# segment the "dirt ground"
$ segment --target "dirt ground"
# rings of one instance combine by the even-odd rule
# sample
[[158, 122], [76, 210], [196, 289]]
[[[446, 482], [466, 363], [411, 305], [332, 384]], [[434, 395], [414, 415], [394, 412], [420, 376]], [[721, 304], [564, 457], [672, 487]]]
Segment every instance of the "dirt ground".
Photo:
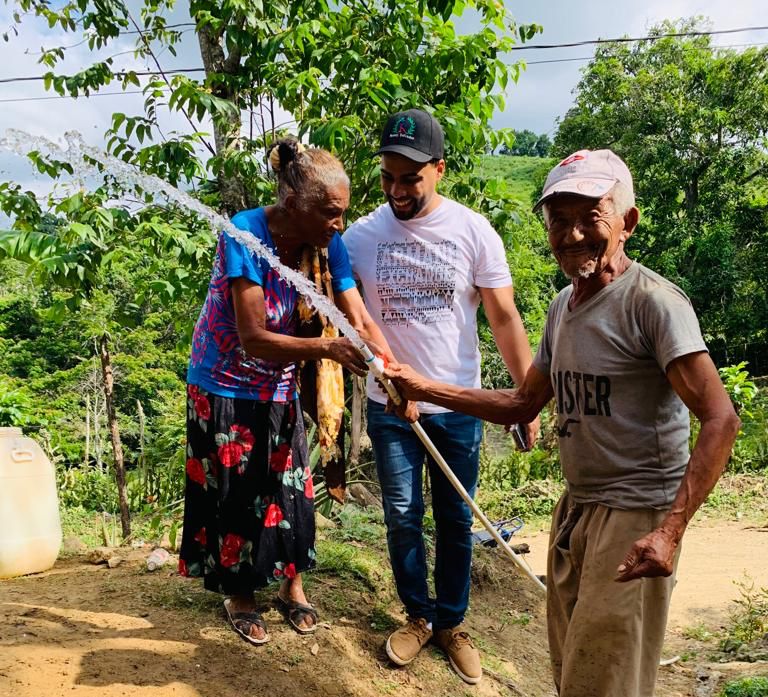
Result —
[[[334, 697], [388, 695], [411, 696], [504, 695], [551, 697], [542, 601], [529, 582], [520, 578], [497, 552], [482, 550], [478, 556], [469, 625], [483, 654], [487, 677], [473, 689], [456, 678], [440, 653], [431, 647], [407, 669], [393, 669], [381, 648], [392, 625], [401, 619], [396, 601], [358, 583], [319, 571], [311, 575], [310, 595], [321, 610], [321, 624], [315, 636], [300, 637], [291, 631], [274, 609], [266, 613], [273, 640], [263, 647], [253, 647], [238, 638], [223, 622], [217, 597], [203, 592], [198, 581], [183, 579], [167, 568], [148, 574], [143, 566], [146, 549], [120, 551], [126, 560], [114, 569], [88, 564], [84, 557], [69, 557], [44, 574], [0, 581], [0, 691], [1, 697], [99, 697], [171, 695], [182, 697], [301, 694]], [[759, 585], [768, 585], [768, 532], [743, 523], [719, 522], [694, 525], [687, 533], [672, 609], [665, 655], [687, 657], [660, 671], [657, 693], [660, 697], [700, 697], [708, 694], [705, 683], [716, 681], [715, 671], [725, 676], [768, 672], [768, 665], [708, 665], [705, 649], [690, 637], [692, 627], [718, 628], [727, 621], [730, 602], [739, 595], [735, 584], [746, 572]], [[539, 533], [529, 538], [533, 569], [542, 574], [546, 535]]]

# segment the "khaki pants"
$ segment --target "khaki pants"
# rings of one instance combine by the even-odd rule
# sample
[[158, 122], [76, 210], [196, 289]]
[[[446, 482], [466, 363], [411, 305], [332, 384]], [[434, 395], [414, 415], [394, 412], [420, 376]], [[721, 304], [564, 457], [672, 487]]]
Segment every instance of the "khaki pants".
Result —
[[566, 493], [554, 511], [547, 563], [547, 619], [553, 675], [560, 697], [652, 697], [661, 653], [674, 578], [645, 578], [624, 583], [615, 583], [616, 570], [633, 543], [659, 525], [666, 512], [647, 509], [637, 510], [612, 509], [598, 504], [574, 504]]

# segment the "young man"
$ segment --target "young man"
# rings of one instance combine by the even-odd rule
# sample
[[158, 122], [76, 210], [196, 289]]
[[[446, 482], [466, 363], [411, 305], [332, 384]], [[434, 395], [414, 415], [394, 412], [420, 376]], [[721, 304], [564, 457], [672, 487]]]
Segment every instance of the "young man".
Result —
[[[381, 183], [387, 202], [349, 227], [343, 238], [370, 314], [382, 331], [396, 359], [410, 364], [434, 379], [476, 388], [481, 384], [476, 315], [479, 304], [483, 304], [501, 354], [514, 380], [520, 384], [531, 362], [529, 343], [514, 301], [512, 283], [501, 239], [482, 216], [436, 192], [445, 171], [443, 132], [438, 122], [425, 111], [413, 109], [390, 116], [381, 135]], [[406, 422], [385, 410], [386, 394], [368, 377], [368, 432], [372, 441], [382, 492], [390, 558], [397, 588], [407, 614], [407, 623], [388, 638], [386, 651], [396, 665], [409, 664], [430, 638], [446, 652], [454, 669], [467, 683], [478, 683], [482, 674], [479, 656], [462, 624], [469, 600], [472, 515]], [[416, 417], [467, 490], [474, 495], [482, 431], [481, 420], [428, 404], [419, 404]], [[429, 597], [423, 529], [422, 469], [426, 457], [432, 488], [432, 507], [436, 527], [435, 598]], [[529, 443], [534, 441], [538, 425], [529, 425]]]

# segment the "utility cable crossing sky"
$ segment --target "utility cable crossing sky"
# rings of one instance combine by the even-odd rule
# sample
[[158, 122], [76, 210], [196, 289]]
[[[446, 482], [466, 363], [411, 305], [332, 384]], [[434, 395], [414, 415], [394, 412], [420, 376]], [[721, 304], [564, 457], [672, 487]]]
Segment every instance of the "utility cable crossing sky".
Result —
[[[553, 44], [543, 44], [525, 45], [510, 47], [510, 51], [565, 48], [612, 43], [628, 43], [646, 41], [654, 41], [665, 38], [674, 38], [706, 36], [744, 32], [768, 30], [768, 25], [764, 26], [753, 26], [721, 30], [669, 33], [639, 37], [622, 37], [607, 39], [593, 39], [567, 43]], [[35, 81], [41, 81], [45, 79], [45, 75], [38, 76], [28, 76], [0, 78], [0, 84], [7, 83]], [[150, 76], [158, 74], [159, 70], [149, 70], [145, 71], [117, 71], [113, 74], [118, 78], [124, 77], [129, 74], [137, 76]], [[200, 67], [163, 70], [163, 74], [175, 74], [204, 72], [206, 68]]]

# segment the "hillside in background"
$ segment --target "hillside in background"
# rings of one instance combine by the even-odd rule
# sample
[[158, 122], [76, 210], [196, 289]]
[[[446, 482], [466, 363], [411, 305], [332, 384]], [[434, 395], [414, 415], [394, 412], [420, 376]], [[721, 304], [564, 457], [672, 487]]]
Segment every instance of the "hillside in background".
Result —
[[499, 177], [505, 179], [510, 187], [515, 198], [526, 207], [532, 203], [534, 192], [538, 190], [554, 160], [553, 158], [543, 158], [527, 156], [489, 155], [481, 158], [481, 164], [477, 174], [484, 178], [495, 178]]

